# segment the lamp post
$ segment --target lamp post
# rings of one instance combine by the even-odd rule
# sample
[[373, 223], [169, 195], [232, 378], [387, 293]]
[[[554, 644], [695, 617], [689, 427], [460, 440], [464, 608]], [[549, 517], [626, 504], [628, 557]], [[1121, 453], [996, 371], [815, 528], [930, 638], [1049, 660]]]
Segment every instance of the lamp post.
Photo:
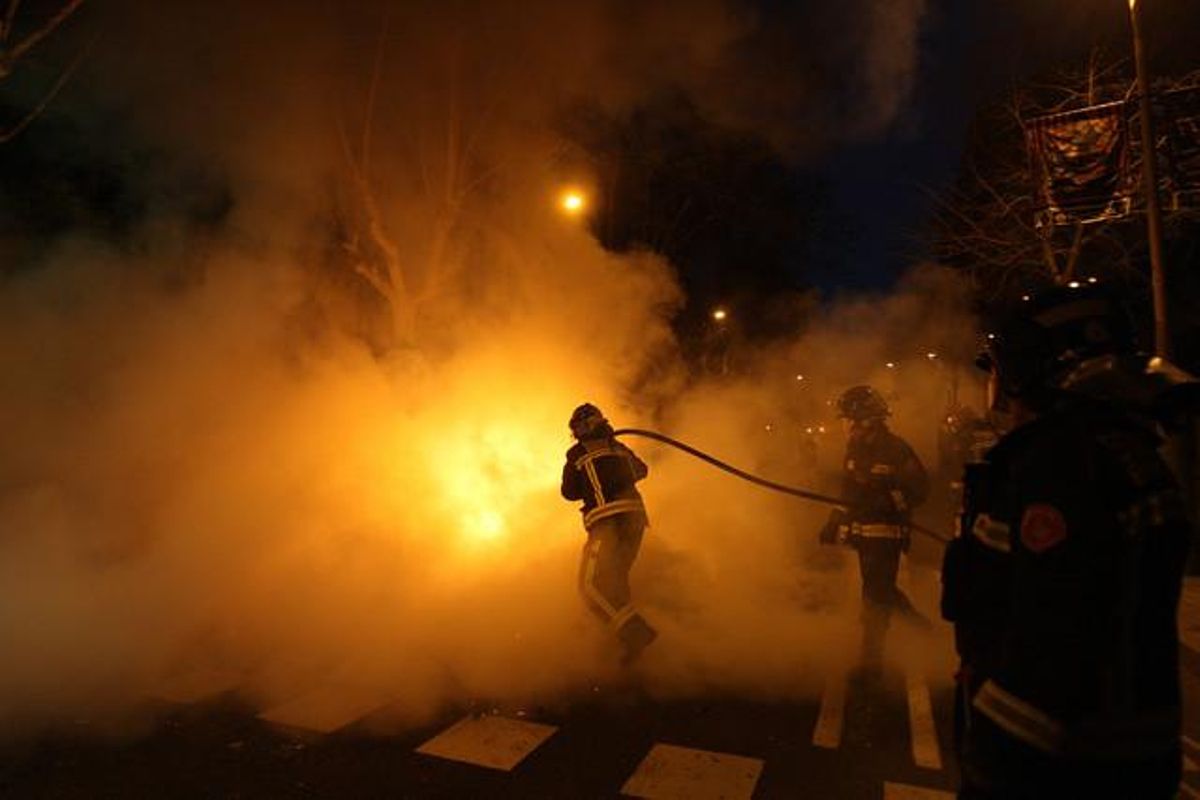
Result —
[[1169, 359], [1171, 352], [1162, 247], [1162, 226], [1157, 183], [1156, 144], [1151, 108], [1149, 72], [1140, 27], [1140, 0], [1128, 0], [1133, 43], [1136, 78], [1139, 97], [1140, 130], [1142, 142], [1142, 174], [1147, 216], [1147, 233], [1151, 265], [1151, 277], [1154, 313], [1155, 353]]

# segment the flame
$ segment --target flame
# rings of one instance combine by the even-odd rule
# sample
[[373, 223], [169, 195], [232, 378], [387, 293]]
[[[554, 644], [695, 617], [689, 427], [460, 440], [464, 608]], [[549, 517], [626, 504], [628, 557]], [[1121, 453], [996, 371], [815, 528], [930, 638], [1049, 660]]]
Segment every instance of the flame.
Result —
[[447, 432], [434, 452], [431, 473], [442, 494], [442, 501], [449, 518], [456, 524], [459, 543], [468, 549], [495, 548], [513, 544], [521, 525], [522, 510], [531, 499], [551, 492], [557, 477], [556, 466], [547, 467], [545, 454], [556, 452], [559, 448], [557, 432], [516, 421], [492, 420], [480, 426], [462, 425]]

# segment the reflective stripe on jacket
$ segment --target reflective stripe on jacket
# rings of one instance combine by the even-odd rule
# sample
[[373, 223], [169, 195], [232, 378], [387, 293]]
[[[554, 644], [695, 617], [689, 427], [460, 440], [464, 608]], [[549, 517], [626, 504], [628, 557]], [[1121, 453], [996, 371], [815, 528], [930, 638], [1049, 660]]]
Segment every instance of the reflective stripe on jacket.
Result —
[[645, 508], [635, 484], [649, 473], [647, 467], [627, 446], [610, 437], [599, 439], [581, 441], [568, 451], [563, 471], [562, 494], [567, 500], [583, 500], [582, 512], [586, 529], [590, 529], [596, 521], [618, 514], [635, 513], [645, 517]]

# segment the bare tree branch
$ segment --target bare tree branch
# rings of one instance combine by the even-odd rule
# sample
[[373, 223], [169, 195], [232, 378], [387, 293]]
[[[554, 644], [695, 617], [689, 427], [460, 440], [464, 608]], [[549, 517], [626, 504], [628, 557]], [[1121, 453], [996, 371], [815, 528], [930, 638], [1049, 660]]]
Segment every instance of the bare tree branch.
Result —
[[[68, 0], [42, 27], [32, 32], [9, 51], [0, 53], [0, 78], [7, 76], [15, 64], [34, 47], [55, 30], [83, 4], [86, 0]], [[5, 22], [5, 36], [10, 32], [11, 19]], [[9, 5], [9, 12], [15, 14], [15, 1]]]
[[0, 21], [0, 45], [6, 43], [12, 30], [17, 10], [19, 6], [20, 0], [10, 0], [3, 21]]
[[90, 51], [91, 43], [79, 52], [71, 63], [61, 74], [49, 91], [43, 96], [42, 100], [11, 128], [0, 130], [0, 145], [7, 143], [15, 138], [38, 117], [42, 114], [66, 84]]

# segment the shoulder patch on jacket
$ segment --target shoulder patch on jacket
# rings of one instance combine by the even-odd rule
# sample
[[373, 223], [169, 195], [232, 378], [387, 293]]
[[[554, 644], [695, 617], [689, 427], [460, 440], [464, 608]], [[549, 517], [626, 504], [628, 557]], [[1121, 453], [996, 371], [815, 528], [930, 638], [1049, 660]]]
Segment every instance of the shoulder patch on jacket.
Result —
[[1028, 506], [1023, 513], [1020, 532], [1020, 538], [1025, 547], [1035, 554], [1039, 554], [1057, 545], [1066, 539], [1068, 534], [1066, 522], [1059, 510], [1051, 505], [1042, 503]]

